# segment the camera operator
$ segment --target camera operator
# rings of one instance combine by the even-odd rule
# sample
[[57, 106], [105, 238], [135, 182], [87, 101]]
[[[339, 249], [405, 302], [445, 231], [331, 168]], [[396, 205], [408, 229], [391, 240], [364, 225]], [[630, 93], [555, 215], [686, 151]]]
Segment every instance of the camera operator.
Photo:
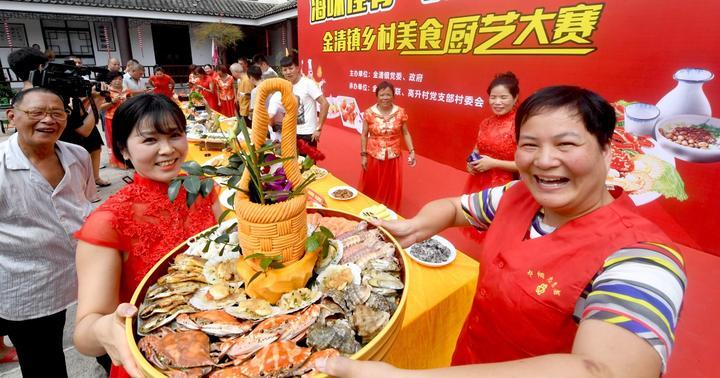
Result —
[[[99, 172], [100, 166], [101, 149], [103, 144], [101, 135], [95, 126], [99, 117], [93, 108], [97, 108], [96, 104], [90, 102], [90, 97], [97, 101], [104, 101], [97, 91], [82, 91], [91, 83], [81, 78], [87, 72], [81, 71], [89, 69], [84, 67], [72, 71], [69, 67], [75, 67], [75, 62], [68, 61], [69, 65], [65, 66], [50, 63], [45, 69], [48, 59], [43, 53], [31, 48], [24, 48], [13, 51], [8, 57], [9, 66], [23, 82], [23, 90], [37, 86], [42, 86], [57, 92], [64, 100], [71, 110], [67, 125], [59, 140], [82, 146], [91, 154], [94, 178], [97, 185], [102, 187], [109, 186], [110, 183], [102, 179]], [[47, 76], [52, 77], [43, 83]]]

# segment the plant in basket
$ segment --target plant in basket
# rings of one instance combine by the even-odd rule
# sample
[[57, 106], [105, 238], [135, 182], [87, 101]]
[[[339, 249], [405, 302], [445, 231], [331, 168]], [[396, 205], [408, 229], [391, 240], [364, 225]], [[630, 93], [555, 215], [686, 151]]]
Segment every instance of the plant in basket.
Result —
[[[274, 303], [288, 287], [296, 288], [304, 287], [311, 275], [318, 253], [305, 253], [327, 250], [328, 237], [320, 231], [308, 241], [305, 188], [315, 179], [314, 173], [302, 178], [301, 168], [297, 162], [296, 123], [297, 104], [292, 93], [292, 86], [284, 80], [268, 80], [261, 85], [257, 103], [263, 103], [268, 94], [280, 89], [283, 94], [283, 104], [287, 112], [283, 122], [281, 144], [273, 144], [266, 140], [268, 120], [267, 111], [261, 107], [257, 107], [254, 114], [255, 126], [250, 132], [242, 118], [238, 119], [236, 129], [229, 133], [229, 140], [233, 145], [234, 152], [224, 166], [201, 165], [193, 161], [184, 164], [183, 168], [188, 175], [173, 179], [168, 189], [169, 199], [174, 200], [182, 186], [187, 190], [186, 200], [189, 207], [199, 196], [208, 196], [213, 191], [215, 178], [223, 185], [236, 191], [227, 201], [233, 206], [238, 220], [238, 237], [244, 258], [240, 271], [248, 285], [248, 294], [264, 298]], [[283, 281], [282, 285], [270, 282], [280, 278], [275, 277], [262, 284], [250, 285], [262, 274], [274, 269], [283, 269]], [[321, 159], [325, 156], [317, 150], [303, 146], [300, 150]], [[313, 158], [306, 158], [302, 165], [307, 168], [314, 164]], [[220, 222], [227, 216], [230, 210], [226, 210], [221, 217]], [[244, 144], [235, 137], [239, 134], [243, 136]], [[307, 249], [308, 245], [316, 248]]]

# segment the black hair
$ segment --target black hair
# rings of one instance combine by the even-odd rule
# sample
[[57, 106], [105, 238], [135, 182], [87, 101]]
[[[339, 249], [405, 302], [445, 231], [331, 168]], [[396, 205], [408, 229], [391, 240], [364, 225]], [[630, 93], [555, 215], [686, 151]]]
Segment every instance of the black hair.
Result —
[[262, 71], [259, 66], [251, 65], [253, 66], [249, 66], [247, 72], [248, 76], [256, 80], [260, 80], [262, 77]]
[[[113, 116], [112, 139], [112, 152], [116, 159], [123, 161], [122, 151], [127, 149], [127, 141], [133, 130], [140, 134], [138, 127], [148, 122], [159, 133], [169, 135], [178, 130], [186, 133], [186, 120], [182, 111], [176, 103], [164, 95], [148, 94], [142, 94], [132, 97], [120, 105]], [[132, 163], [126, 162], [131, 167]]]
[[293, 66], [291, 65], [299, 66], [299, 63], [297, 55], [293, 54], [281, 58], [280, 62], [280, 66], [283, 67], [288, 67]]
[[39, 68], [37, 67], [48, 62], [48, 58], [46, 54], [36, 49], [30, 47], [26, 47], [14, 51], [9, 54], [7, 58], [9, 66], [18, 78], [23, 81], [27, 81], [29, 78], [29, 73]]
[[110, 83], [115, 79], [118, 77], [122, 77], [124, 76], [123, 73], [122, 73], [118, 71], [111, 71], [104, 75], [104, 79], [103, 81], [109, 84]]
[[264, 63], [268, 64], [268, 62], [265, 56], [261, 54], [257, 54], [253, 56], [253, 60], [252, 58], [254, 64], [259, 64]]
[[517, 97], [520, 91], [519, 85], [519, 81], [513, 72], [508, 71], [508, 72], [496, 74], [494, 79], [492, 80], [487, 89], [488, 96], [494, 87], [501, 85], [504, 86], [510, 93], [514, 98]]
[[154, 68], [155, 73], [156, 72], [158, 71], [162, 72], [166, 72], [165, 71], [162, 66], [158, 65], [157, 64]]
[[218, 71], [226, 74], [230, 74], [230, 72], [227, 66], [223, 64], [219, 65], [218, 65], [216, 69]]
[[381, 90], [388, 88], [390, 88], [390, 89], [394, 97], [394, 94], [395, 90], [393, 85], [387, 81], [381, 81], [377, 86], [375, 92], [376, 96], [377, 98], [377, 96]]
[[62, 97], [56, 92], [51, 89], [40, 87], [27, 88], [29, 89], [22, 90], [16, 94], [10, 102], [10, 105], [15, 106], [22, 104], [24, 98], [31, 93], [46, 93], [53, 94], [59, 98], [64, 108], [65, 106], [65, 102]]
[[575, 86], [550, 86], [539, 90], [523, 101], [517, 111], [515, 119], [515, 132], [516, 140], [519, 139], [520, 131], [523, 124], [531, 117], [546, 112], [564, 108], [576, 113], [583, 123], [588, 132], [594, 135], [600, 146], [604, 148], [609, 145], [616, 123], [615, 109], [601, 96], [589, 90]]

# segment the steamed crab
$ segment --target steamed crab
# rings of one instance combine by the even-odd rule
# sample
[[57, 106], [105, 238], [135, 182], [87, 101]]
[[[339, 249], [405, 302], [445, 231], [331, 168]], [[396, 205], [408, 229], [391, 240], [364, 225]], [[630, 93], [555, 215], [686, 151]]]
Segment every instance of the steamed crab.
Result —
[[142, 350], [147, 359], [157, 367], [163, 370], [180, 370], [196, 368], [207, 368], [206, 374], [215, 363], [210, 356], [210, 349], [209, 338], [204, 332], [193, 330], [176, 332], [164, 327], [159, 334], [151, 335], [143, 337], [138, 343], [138, 347]]
[[210, 311], [204, 311], [192, 314], [182, 314], [177, 317], [176, 322], [187, 329], [200, 330], [208, 334], [221, 337], [226, 336], [235, 336], [249, 333], [254, 324], [250, 321], [240, 322], [234, 317], [221, 310], [212, 310]]
[[250, 360], [240, 365], [240, 371], [247, 376], [253, 377], [264, 376], [286, 376], [293, 375], [295, 371], [302, 366], [311, 355], [311, 349], [297, 346], [294, 342], [286, 341], [278, 341], [267, 346], [262, 349]]
[[310, 326], [316, 322], [320, 313], [320, 305], [312, 305], [298, 314], [292, 315], [281, 315], [270, 318], [260, 323], [252, 332], [273, 333], [280, 335], [280, 339], [285, 341], [290, 340], [297, 342], [304, 337], [307, 330]]

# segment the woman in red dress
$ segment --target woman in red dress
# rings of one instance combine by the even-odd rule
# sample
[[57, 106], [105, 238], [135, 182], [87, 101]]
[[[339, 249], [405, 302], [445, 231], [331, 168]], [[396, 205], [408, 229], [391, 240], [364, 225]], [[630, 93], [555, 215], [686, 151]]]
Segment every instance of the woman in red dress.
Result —
[[135, 288], [154, 264], [169, 251], [191, 236], [213, 225], [221, 211], [214, 192], [206, 198], [199, 197], [189, 209], [186, 205], [186, 192], [182, 189], [174, 202], [168, 199], [168, 185], [178, 174], [187, 155], [188, 147], [185, 131], [186, 124], [184, 114], [174, 102], [165, 96], [145, 94], [131, 98], [119, 107], [114, 117], [113, 152], [118, 159], [123, 159], [136, 170], [133, 181], [107, 200], [90, 215], [76, 236], [79, 241], [77, 249], [78, 303], [74, 340], [76, 348], [83, 354], [94, 356], [109, 354], [113, 362], [112, 377], [142, 376], [129, 351], [124, 330], [124, 318], [135, 315], [137, 309], [128, 303]]
[[112, 152], [112, 123], [116, 109], [127, 99], [127, 93], [123, 89], [123, 77], [121, 73], [112, 73], [109, 75], [110, 83], [109, 96], [111, 101], [101, 105], [100, 109], [105, 111], [105, 131], [106, 141], [109, 151], [109, 164], [115, 168], [126, 169], [124, 162], [118, 160]]
[[224, 65], [220, 65], [217, 70], [218, 74], [214, 80], [215, 87], [217, 88], [218, 104], [220, 113], [227, 117], [232, 117], [236, 116], [235, 98], [234, 79], [227, 67]]
[[487, 92], [489, 96], [488, 102], [494, 115], [482, 120], [479, 126], [475, 147], [467, 160], [467, 170], [471, 175], [467, 180], [464, 191], [465, 193], [478, 192], [484, 189], [505, 184], [511, 181], [517, 170], [514, 160], [514, 153], [516, 149], [515, 132], [515, 111], [519, 93], [519, 81], [512, 72], [497, 74], [488, 87]]
[[388, 81], [381, 81], [376, 88], [377, 103], [364, 112], [363, 128], [361, 138], [361, 164], [363, 170], [359, 189], [368, 196], [394, 210], [398, 211], [401, 202], [402, 188], [402, 169], [400, 143], [402, 137], [409, 152], [407, 164], [414, 168], [416, 161], [412, 139], [407, 126], [407, 115], [404, 109], [393, 104], [394, 94], [394, 87]]
[[156, 66], [154, 70], [154, 74], [149, 78], [149, 82], [153, 87], [153, 93], [157, 94], [161, 94], [173, 99], [175, 83], [171, 76], [166, 74], [164, 70], [161, 66]]
[[378, 225], [389, 231], [405, 247], [426, 239], [448, 227], [472, 224], [489, 230], [479, 263], [480, 271], [474, 300], [455, 348], [451, 367], [422, 371], [398, 369], [386, 363], [353, 361], [339, 356], [320, 364], [319, 371], [343, 378], [414, 377], [660, 377], [672, 348], [687, 281], [682, 257], [662, 230], [640, 215], [629, 196], [621, 190], [608, 191], [605, 182], [612, 157], [611, 139], [616, 121], [613, 107], [597, 94], [578, 87], [559, 86], [541, 89], [526, 99], [518, 109], [516, 138], [519, 144], [515, 155], [520, 181], [474, 194], [437, 200], [425, 205], [414, 218], [401, 221], [377, 221]]
[[202, 67], [197, 67], [194, 72], [196, 79], [195, 78], [194, 90], [202, 95], [206, 102], [208, 107], [216, 111], [218, 110], [217, 98], [215, 85], [212, 76], [208, 75]]

